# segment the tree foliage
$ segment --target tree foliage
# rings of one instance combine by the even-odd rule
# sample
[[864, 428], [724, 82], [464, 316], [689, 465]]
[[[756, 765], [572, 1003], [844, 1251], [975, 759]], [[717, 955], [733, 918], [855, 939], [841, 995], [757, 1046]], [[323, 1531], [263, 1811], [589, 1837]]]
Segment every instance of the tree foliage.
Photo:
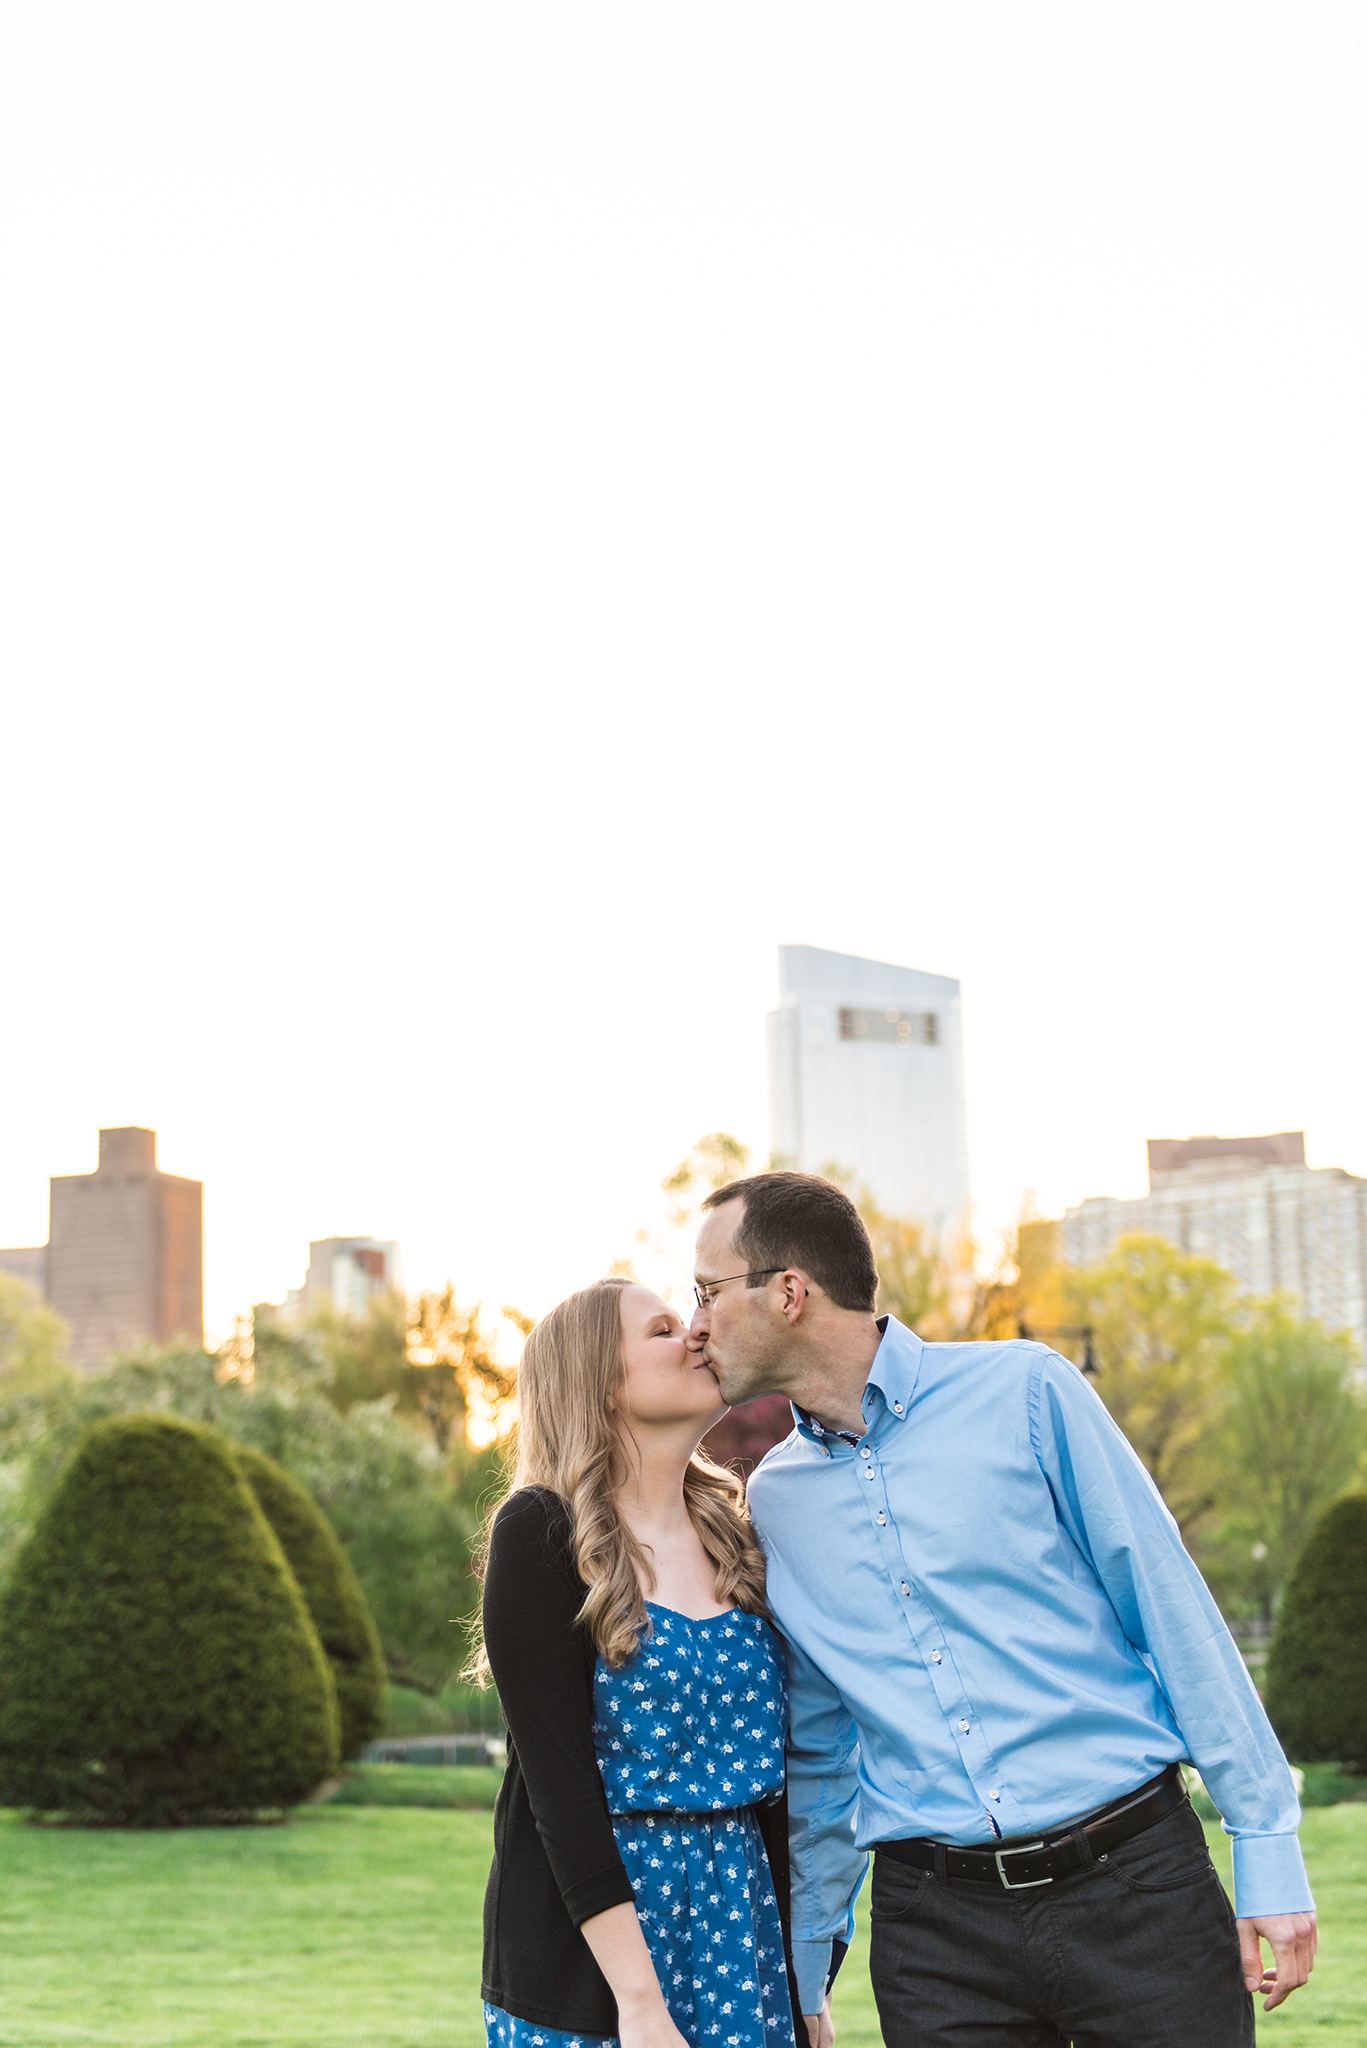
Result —
[[17, 1275], [0, 1271], [0, 1402], [41, 1394], [75, 1377], [68, 1353], [69, 1334], [65, 1322], [29, 1283]]
[[700, 1136], [686, 1158], [660, 1183], [670, 1201], [668, 1219], [672, 1228], [684, 1229], [692, 1222], [706, 1196], [744, 1176], [749, 1166], [750, 1150], [728, 1132], [717, 1131]]
[[1184, 1534], [1208, 1515], [1217, 1498], [1213, 1453], [1224, 1404], [1224, 1363], [1235, 1322], [1235, 1284], [1231, 1276], [1209, 1259], [1186, 1255], [1159, 1237], [1135, 1233], [1121, 1236], [1105, 1259], [1070, 1276], [1068, 1290], [1075, 1309], [1071, 1321], [1093, 1327], [1099, 1364], [1098, 1391], [1154, 1480]]
[[1367, 1771], [1367, 1495], [1355, 1492], [1334, 1503], [1318, 1521], [1290, 1577], [1267, 1663], [1267, 1702], [1269, 1715], [1288, 1754], [1307, 1762], [1333, 1761]]
[[879, 1313], [888, 1313], [921, 1336], [932, 1340], [947, 1335], [952, 1316], [955, 1289], [950, 1268], [939, 1243], [927, 1226], [917, 1219], [890, 1215], [864, 1194], [857, 1203], [871, 1241], [879, 1277], [877, 1304]]
[[1352, 1482], [1367, 1431], [1367, 1412], [1354, 1384], [1356, 1357], [1350, 1337], [1296, 1317], [1284, 1298], [1250, 1304], [1226, 1348], [1224, 1409], [1212, 1443], [1211, 1479], [1216, 1527], [1202, 1551], [1202, 1566], [1227, 1603], [1250, 1605], [1270, 1625], [1288, 1574], [1322, 1512]]
[[235, 1453], [237, 1462], [282, 1549], [302, 1593], [333, 1676], [339, 1712], [342, 1759], [353, 1760], [380, 1731], [386, 1719], [386, 1668], [379, 1637], [359, 1582], [335, 1532], [305, 1488], [272, 1459], [247, 1444], [239, 1444]]
[[[316, 1311], [300, 1326], [283, 1323], [274, 1310], [257, 1310], [250, 1354], [254, 1363], [288, 1365], [294, 1377], [312, 1380], [344, 1416], [361, 1404], [386, 1400], [394, 1413], [424, 1429], [441, 1455], [464, 1438], [472, 1406], [498, 1422], [511, 1397], [513, 1376], [497, 1361], [493, 1343], [483, 1326], [481, 1305], [462, 1306], [449, 1282], [444, 1289], [422, 1293], [410, 1303], [395, 1291], [374, 1296], [361, 1316], [347, 1316], [329, 1308]], [[504, 1318], [520, 1324], [518, 1310], [504, 1309]]]
[[299, 1588], [227, 1445], [214, 1432], [164, 1416], [109, 1419], [89, 1432], [46, 1506], [0, 1598], [0, 1801], [89, 1820], [161, 1826], [241, 1817], [298, 1803], [338, 1766], [338, 1720], [332, 1678]]
[[[514, 1376], [499, 1364], [482, 1327], [480, 1306], [462, 1308], [449, 1281], [444, 1290], [421, 1293], [407, 1308], [405, 1393], [423, 1418], [439, 1453], [446, 1453], [455, 1440], [465, 1438], [467, 1418], [474, 1401], [497, 1418], [511, 1400]], [[515, 1311], [504, 1311], [510, 1320], [520, 1321]]]

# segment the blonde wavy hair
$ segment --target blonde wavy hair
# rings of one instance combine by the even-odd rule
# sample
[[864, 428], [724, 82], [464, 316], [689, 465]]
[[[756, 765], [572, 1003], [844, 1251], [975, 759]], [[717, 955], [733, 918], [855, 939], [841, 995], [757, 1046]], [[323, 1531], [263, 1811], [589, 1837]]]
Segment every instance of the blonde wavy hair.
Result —
[[[517, 1381], [519, 1408], [511, 1481], [489, 1515], [477, 1568], [482, 1578], [493, 1520], [506, 1498], [522, 1488], [541, 1487], [557, 1493], [569, 1509], [575, 1562], [588, 1591], [578, 1617], [607, 1665], [618, 1668], [635, 1652], [647, 1622], [643, 1584], [653, 1590], [656, 1581], [646, 1549], [635, 1538], [618, 1511], [616, 1495], [630, 1477], [629, 1459], [611, 1405], [625, 1381], [620, 1297], [629, 1280], [605, 1279], [565, 1299], [539, 1322], [527, 1339]], [[740, 1480], [699, 1451], [684, 1469], [684, 1497], [692, 1522], [716, 1570], [716, 1598], [749, 1613], [766, 1614], [764, 1558], [748, 1515]], [[487, 1657], [479, 1635], [467, 1672], [487, 1680]]]

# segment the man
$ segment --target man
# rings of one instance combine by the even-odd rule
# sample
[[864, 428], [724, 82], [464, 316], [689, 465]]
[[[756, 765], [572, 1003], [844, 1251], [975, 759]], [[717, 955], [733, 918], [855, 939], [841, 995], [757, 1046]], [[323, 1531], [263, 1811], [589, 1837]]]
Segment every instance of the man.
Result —
[[[1309, 1976], [1316, 1922], [1295, 1832], [1300, 1814], [1289, 1770], [1231, 1638], [1152, 1482], [1084, 1377], [1066, 1360], [1032, 1343], [926, 1344], [891, 1317], [875, 1317], [876, 1267], [858, 1211], [838, 1188], [811, 1175], [767, 1172], [711, 1195], [697, 1244], [693, 1338], [732, 1404], [779, 1391], [791, 1399], [797, 1428], [753, 1473], [749, 1499], [767, 1559], [770, 1607], [787, 1644], [791, 1688], [790, 1797], [794, 1963], [813, 2048], [831, 2041], [829, 1986], [852, 1931], [852, 1904], [872, 1850], [871, 1975], [888, 2048], [1252, 2048], [1254, 1990], [1271, 2009]], [[1233, 1837], [1237, 1929], [1176, 1767], [1195, 1762]]]

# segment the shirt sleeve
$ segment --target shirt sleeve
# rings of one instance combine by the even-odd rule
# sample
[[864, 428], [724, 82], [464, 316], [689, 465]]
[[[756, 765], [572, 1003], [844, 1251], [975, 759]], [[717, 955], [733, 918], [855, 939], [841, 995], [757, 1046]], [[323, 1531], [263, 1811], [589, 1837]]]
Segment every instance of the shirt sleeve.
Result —
[[785, 1636], [790, 1712], [788, 1783], [793, 1965], [803, 2014], [820, 2013], [832, 1971], [833, 1943], [848, 1945], [853, 1933], [853, 1907], [867, 1867], [867, 1857], [855, 1847], [859, 1754], [855, 1726], [840, 1694], [799, 1647]]
[[567, 1513], [538, 1489], [513, 1494], [495, 1520], [484, 1586], [483, 1627], [489, 1661], [538, 1832], [564, 1903], [575, 1925], [618, 1904], [634, 1902], [634, 1895], [617, 1847], [593, 1744], [592, 1668], [576, 1618], [582, 1592], [566, 1553]]
[[1236, 1911], [1242, 1918], [1314, 1910], [1296, 1833], [1301, 1813], [1289, 1767], [1232, 1637], [1148, 1472], [1096, 1394], [1075, 1366], [1051, 1353], [1040, 1363], [1031, 1406], [1036, 1454], [1066, 1531], [1099, 1576], [1127, 1637], [1156, 1673], [1187, 1749], [1232, 1838]]

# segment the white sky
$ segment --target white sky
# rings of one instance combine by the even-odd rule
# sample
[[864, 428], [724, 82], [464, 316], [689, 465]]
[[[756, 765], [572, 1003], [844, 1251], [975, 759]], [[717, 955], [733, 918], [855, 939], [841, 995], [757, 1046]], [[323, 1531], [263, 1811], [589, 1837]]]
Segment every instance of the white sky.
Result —
[[763, 1027], [782, 941], [868, 953], [963, 979], [974, 1190], [987, 1234], [1034, 1188], [1043, 1207], [1142, 1188], [1145, 1136], [1305, 1127], [1312, 1161], [1367, 1171], [1362, 1069], [1367, 16], [1351, 4], [885, 5], [72, 5], [12, 9], [0, 60], [0, 660], [3, 664], [0, 1244], [43, 1239], [48, 1174], [91, 1169], [99, 1124], [155, 1125], [164, 1167], [205, 1179], [209, 1325], [300, 1280], [309, 1237], [360, 1230], [401, 1240], [410, 1278], [536, 1309], [599, 1272], [657, 1212], [656, 1182], [707, 1128], [766, 1144]]

